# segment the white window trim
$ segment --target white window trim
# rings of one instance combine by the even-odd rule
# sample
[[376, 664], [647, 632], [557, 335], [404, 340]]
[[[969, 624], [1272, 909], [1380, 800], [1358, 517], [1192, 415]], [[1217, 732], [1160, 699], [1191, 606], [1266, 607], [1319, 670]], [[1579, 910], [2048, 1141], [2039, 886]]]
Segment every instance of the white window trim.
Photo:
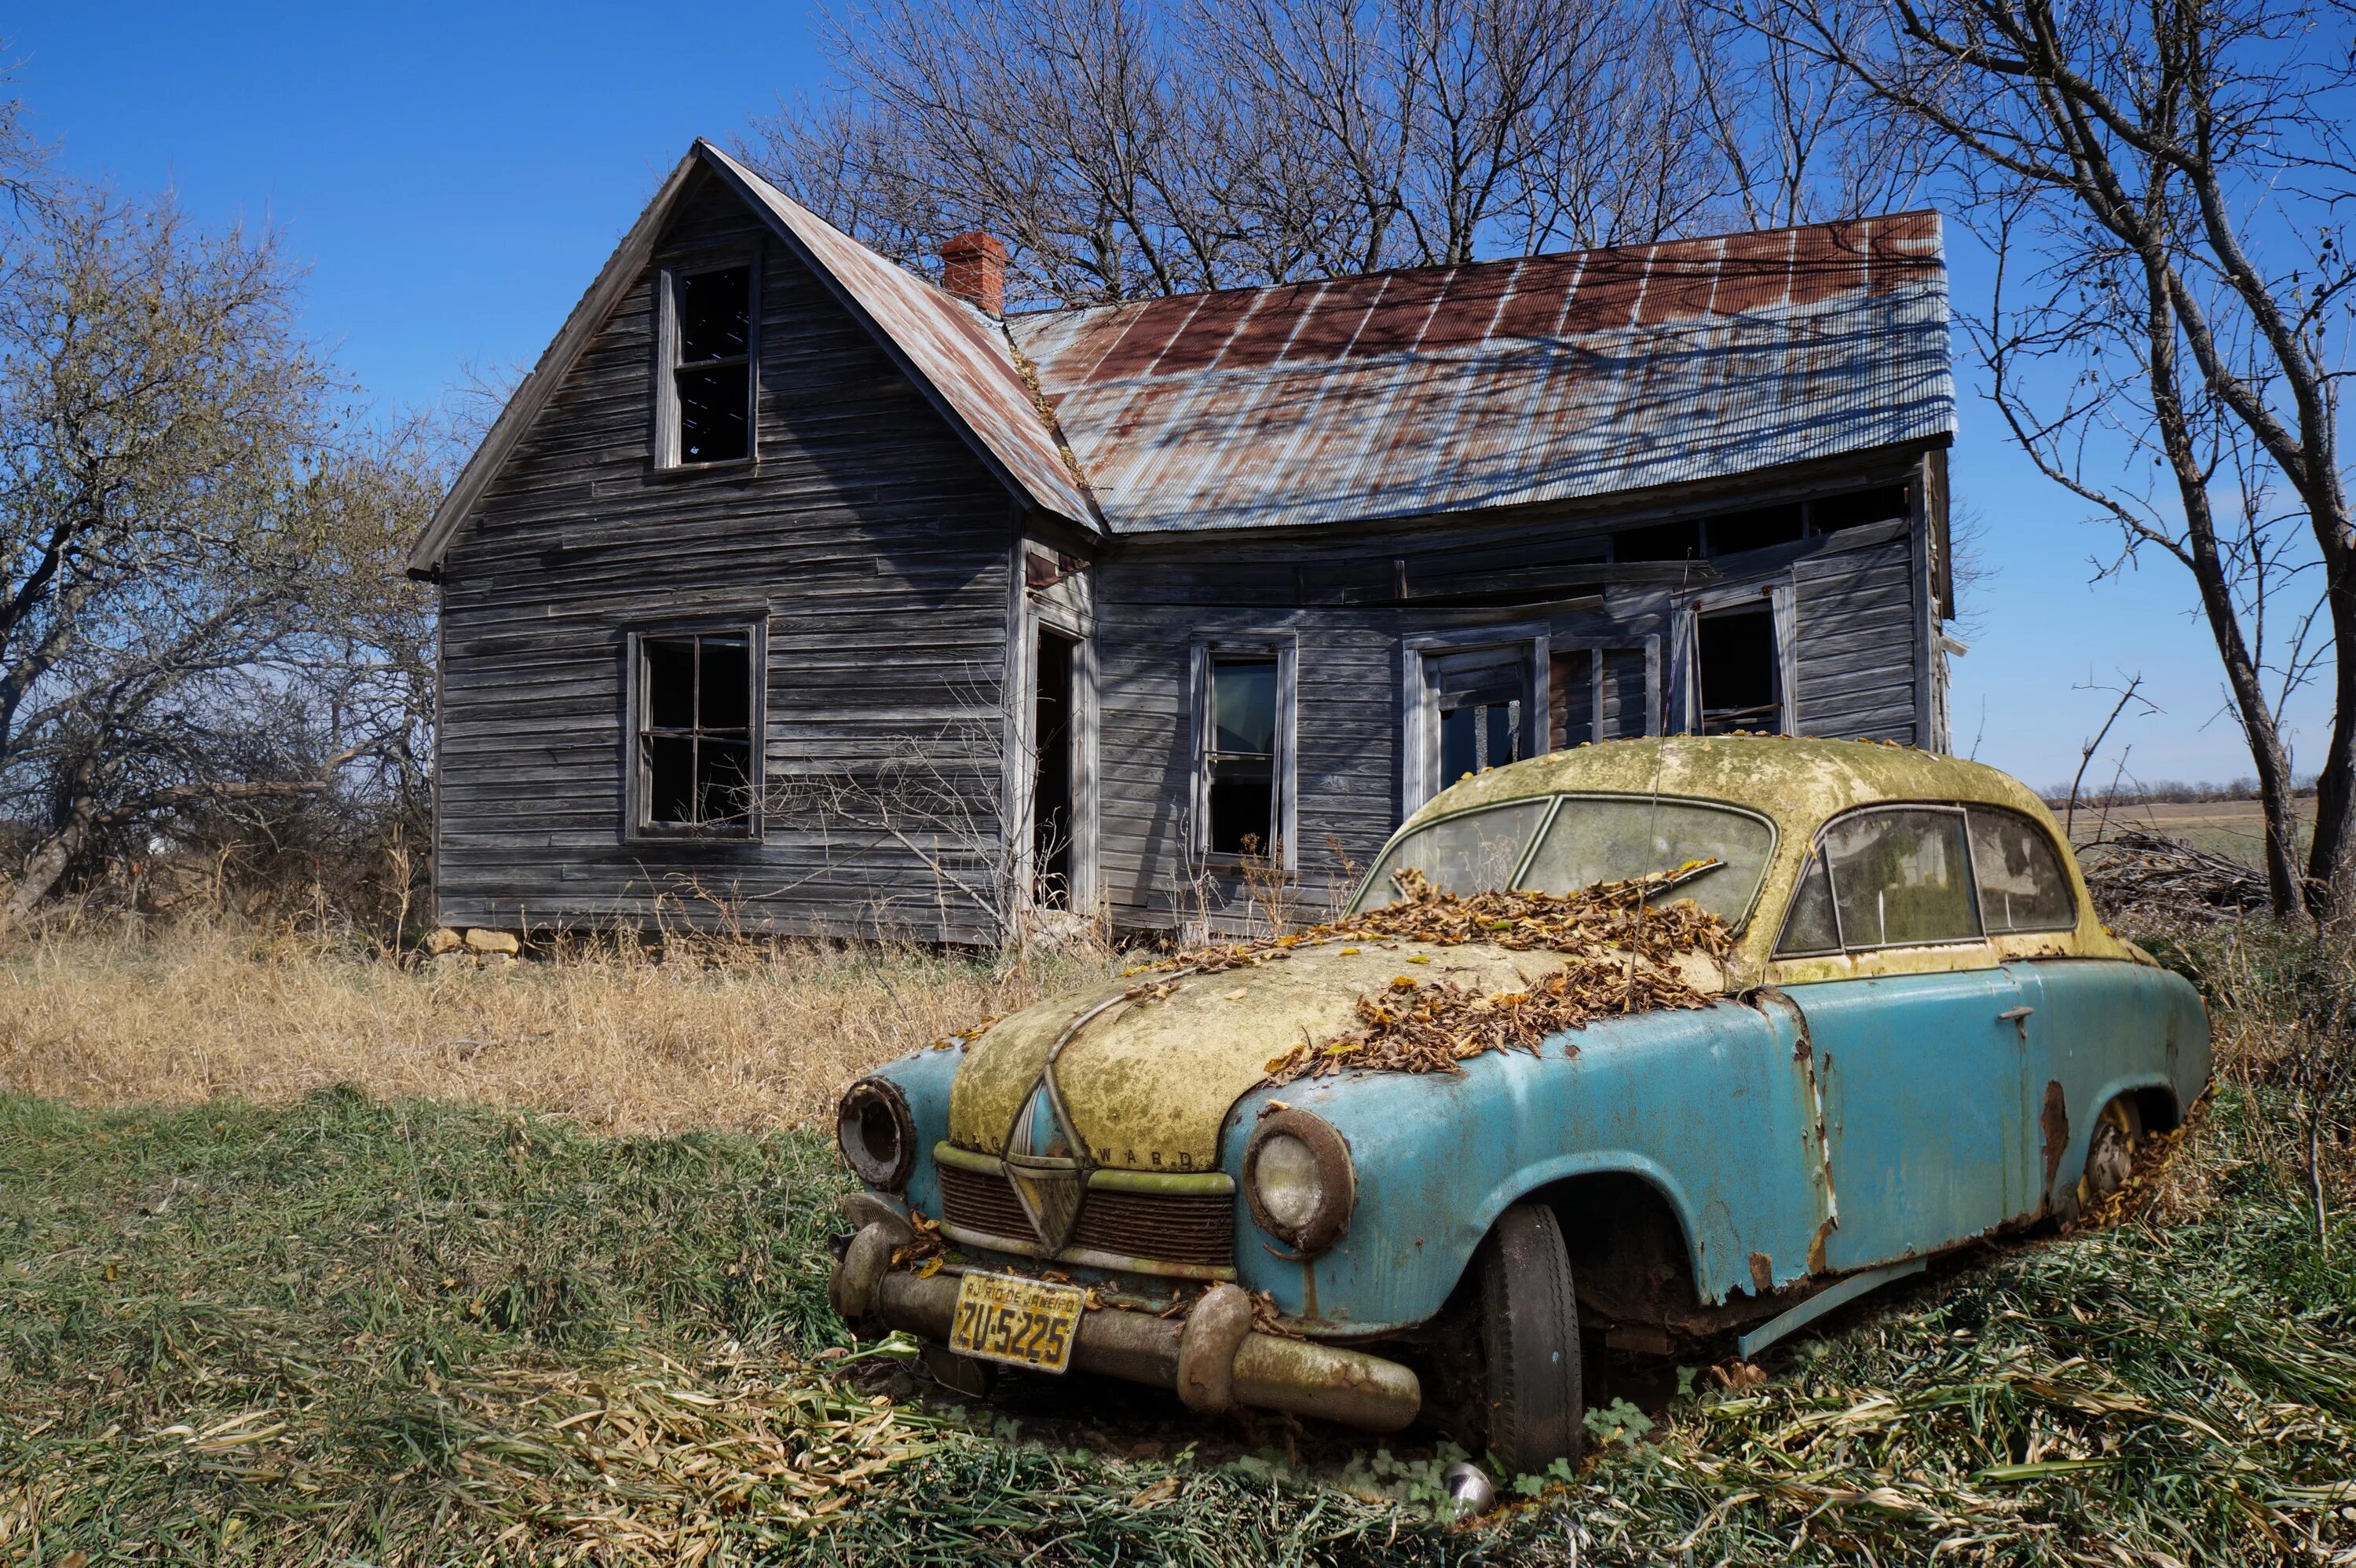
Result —
[[1555, 641], [1546, 623], [1522, 623], [1455, 632], [1409, 635], [1402, 639], [1401, 820], [1440, 792], [1437, 694], [1429, 672], [1432, 656], [1497, 647], [1526, 647], [1527, 677], [1531, 693], [1526, 724], [1533, 756], [1545, 753], [1550, 740], [1548, 660]]
[[1298, 869], [1297, 713], [1298, 643], [1291, 634], [1197, 634], [1189, 642], [1190, 776], [1187, 842], [1190, 859], [1196, 865], [1225, 869], [1240, 861], [1234, 854], [1215, 854], [1209, 848], [1209, 767], [1212, 734], [1212, 659], [1218, 656], [1275, 657], [1277, 664], [1275, 762], [1276, 819], [1281, 868]]
[[[763, 274], [758, 247], [700, 253], [661, 264], [656, 277], [655, 318], [653, 467], [660, 470], [690, 473], [749, 465], [758, 457]], [[680, 282], [687, 278], [740, 266], [748, 267], [747, 379], [747, 448], [744, 457], [696, 463], [680, 461], [680, 411], [676, 378], [680, 343], [678, 304]]]
[[1777, 674], [1781, 734], [1798, 735], [1796, 592], [1794, 574], [1786, 574], [1677, 597], [1672, 625], [1670, 687], [1676, 733], [1697, 734], [1701, 717], [1701, 697], [1697, 668], [1698, 619], [1704, 613], [1767, 603], [1771, 611], [1777, 645]]
[[[761, 843], [766, 836], [767, 696], [769, 675], [766, 611], [718, 613], [633, 625], [624, 635], [623, 837], [626, 842]], [[651, 639], [740, 635], [748, 637], [749, 708], [748, 716], [752, 798], [747, 822], [741, 827], [726, 828], [654, 823], [648, 817], [650, 804], [642, 736], [646, 721], [643, 644]]]

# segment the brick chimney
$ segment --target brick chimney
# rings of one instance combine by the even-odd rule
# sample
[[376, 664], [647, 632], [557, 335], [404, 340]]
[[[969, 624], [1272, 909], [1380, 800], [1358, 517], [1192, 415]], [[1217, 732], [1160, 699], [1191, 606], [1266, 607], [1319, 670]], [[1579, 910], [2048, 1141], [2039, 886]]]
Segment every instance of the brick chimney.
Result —
[[944, 284], [948, 292], [969, 303], [993, 317], [1002, 316], [1007, 251], [1001, 241], [987, 232], [972, 232], [948, 239], [939, 250], [945, 265]]

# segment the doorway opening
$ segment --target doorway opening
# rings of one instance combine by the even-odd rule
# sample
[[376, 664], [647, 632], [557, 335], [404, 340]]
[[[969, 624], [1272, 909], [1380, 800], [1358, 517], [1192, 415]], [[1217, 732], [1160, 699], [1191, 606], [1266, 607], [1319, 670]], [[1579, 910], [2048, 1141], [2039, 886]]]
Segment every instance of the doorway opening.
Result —
[[1783, 728], [1779, 660], [1772, 605], [1764, 603], [1698, 615], [1696, 653], [1700, 696], [1700, 730], [1703, 734], [1723, 734], [1737, 731], [1781, 731]]
[[1036, 639], [1033, 730], [1035, 758], [1033, 795], [1033, 897], [1044, 908], [1072, 908], [1076, 723], [1076, 711], [1078, 642], [1042, 626]]

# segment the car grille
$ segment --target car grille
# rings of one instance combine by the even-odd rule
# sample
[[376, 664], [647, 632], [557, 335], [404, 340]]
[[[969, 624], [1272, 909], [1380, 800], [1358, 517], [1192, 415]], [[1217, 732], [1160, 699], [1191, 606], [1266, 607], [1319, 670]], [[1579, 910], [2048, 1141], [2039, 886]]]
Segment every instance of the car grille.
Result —
[[[1141, 1194], [1098, 1189], [1087, 1191], [1070, 1245], [1145, 1260], [1227, 1269], [1234, 1262], [1234, 1199], [1224, 1195]], [[959, 1228], [989, 1235], [1028, 1241], [1034, 1234], [1018, 1198], [1004, 1176], [980, 1173], [945, 1165], [937, 1167], [945, 1220]]]

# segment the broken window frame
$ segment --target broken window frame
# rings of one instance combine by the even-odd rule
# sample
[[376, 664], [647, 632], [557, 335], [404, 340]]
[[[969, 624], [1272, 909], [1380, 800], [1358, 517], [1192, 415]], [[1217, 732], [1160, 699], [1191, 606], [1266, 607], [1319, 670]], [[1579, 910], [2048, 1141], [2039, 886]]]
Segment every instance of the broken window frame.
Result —
[[[625, 773], [627, 782], [624, 837], [636, 841], [759, 841], [765, 833], [766, 672], [766, 617], [732, 618], [653, 624], [630, 629], [625, 638], [626, 679]], [[705, 727], [700, 720], [686, 728], [653, 724], [648, 666], [648, 645], [696, 641], [697, 680], [701, 680], [701, 642], [743, 643], [746, 653], [746, 725]], [[705, 738], [743, 743], [748, 748], [747, 809], [743, 817], [688, 822], [656, 820], [648, 741], [684, 735], [695, 740], [700, 773], [701, 741]]]
[[[697, 254], [664, 264], [658, 270], [655, 370], [656, 440], [653, 467], [659, 470], [694, 473], [751, 465], [758, 456], [762, 274], [759, 249], [734, 249]], [[739, 456], [691, 460], [683, 457], [682, 410], [678, 380], [682, 371], [719, 368], [742, 363], [746, 371], [745, 449]], [[747, 272], [746, 338], [744, 352], [691, 362], [682, 361], [684, 334], [680, 319], [680, 299], [685, 283], [691, 279], [741, 268]]]
[[1700, 619], [1708, 614], [1756, 608], [1763, 603], [1772, 615], [1776, 663], [1773, 677], [1779, 711], [1772, 733], [1799, 735], [1797, 661], [1798, 628], [1795, 579], [1787, 571], [1771, 577], [1677, 597], [1673, 611], [1665, 729], [1668, 733], [1703, 734], [1702, 677], [1699, 657]]
[[1211, 785], [1219, 753], [1216, 741], [1215, 669], [1220, 660], [1275, 661], [1275, 748], [1271, 761], [1271, 822], [1276, 831], [1276, 862], [1284, 869], [1297, 869], [1297, 642], [1290, 635], [1199, 635], [1190, 643], [1190, 668], [1193, 765], [1188, 851], [1197, 864], [1224, 870], [1241, 868], [1244, 855], [1212, 848]]
[[1520, 732], [1526, 741], [1523, 760], [1544, 754], [1549, 750], [1551, 726], [1548, 694], [1549, 652], [1554, 641], [1546, 624], [1519, 623], [1451, 633], [1418, 635], [1403, 637], [1401, 774], [1403, 816], [1411, 814], [1455, 781], [1442, 778], [1442, 720], [1436, 664], [1451, 656], [1495, 649], [1513, 649], [1519, 660], [1522, 675]]

